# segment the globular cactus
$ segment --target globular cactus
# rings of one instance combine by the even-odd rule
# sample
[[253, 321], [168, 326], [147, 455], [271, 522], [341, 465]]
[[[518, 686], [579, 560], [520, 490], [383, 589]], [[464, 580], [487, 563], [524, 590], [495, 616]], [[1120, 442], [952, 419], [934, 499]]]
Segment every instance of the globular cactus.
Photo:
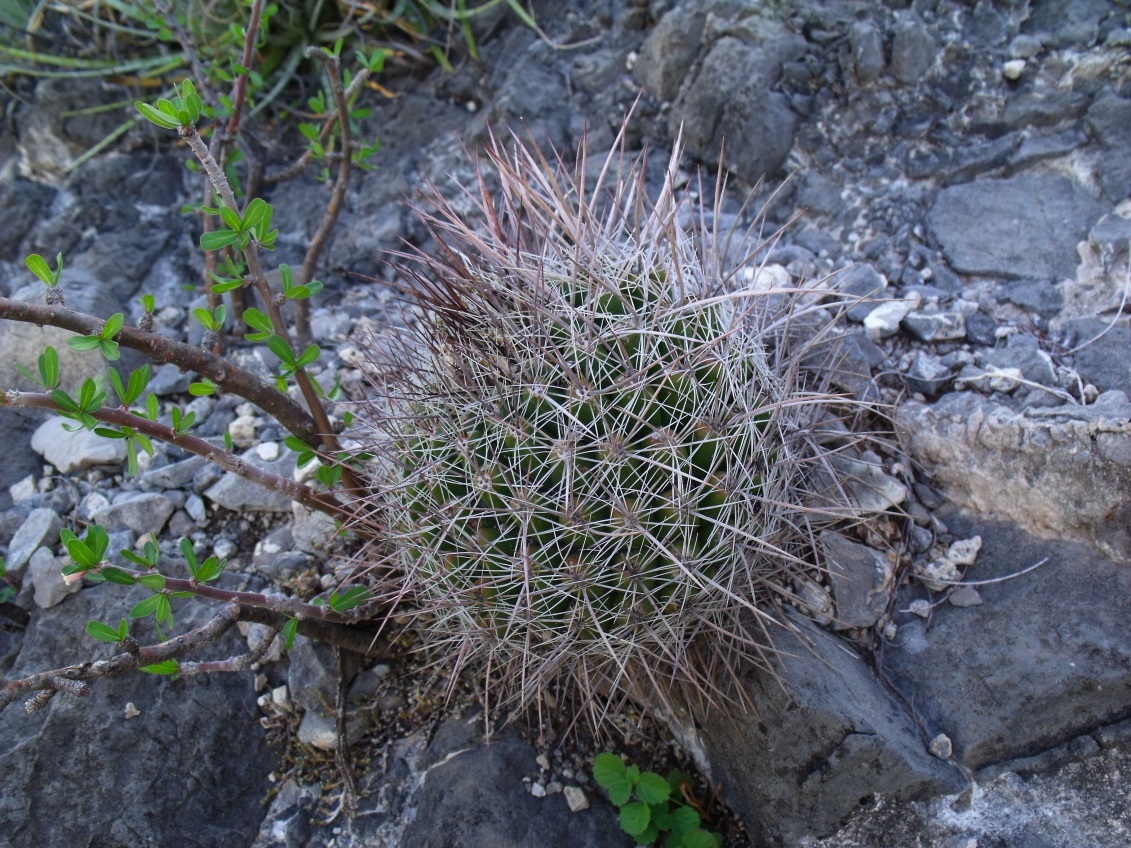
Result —
[[807, 468], [819, 456], [801, 437], [830, 399], [798, 384], [800, 353], [792, 347], [788, 324], [797, 298], [793, 292], [741, 292], [724, 263], [723, 235], [695, 225], [675, 191], [677, 148], [657, 201], [648, 201], [641, 165], [616, 170], [623, 160], [613, 155], [592, 191], [584, 184], [584, 161], [572, 178], [520, 145], [510, 157], [496, 144], [487, 154], [500, 192], [496, 201], [481, 174], [470, 218], [443, 199], [426, 220], [441, 247], [438, 257], [419, 256], [402, 271], [423, 314], [415, 333], [378, 361], [379, 398], [371, 412], [381, 420], [387, 484], [381, 498], [399, 587], [428, 618], [422, 632], [460, 667], [478, 659], [507, 696], [524, 703], [553, 683], [573, 681], [585, 691], [631, 691], [650, 680], [660, 689], [673, 679], [711, 687], [710, 662], [691, 662], [696, 642], [755, 655], [766, 646], [740, 625], [767, 602], [790, 598], [795, 578], [813, 568], [803, 549], [819, 510], [804, 495]]

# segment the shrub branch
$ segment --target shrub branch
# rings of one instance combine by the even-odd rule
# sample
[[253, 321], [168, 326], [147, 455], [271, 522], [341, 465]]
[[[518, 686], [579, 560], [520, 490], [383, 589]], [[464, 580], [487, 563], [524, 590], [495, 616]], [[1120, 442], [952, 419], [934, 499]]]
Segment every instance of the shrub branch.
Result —
[[[190, 370], [212, 381], [223, 391], [235, 394], [253, 403], [276, 420], [291, 433], [313, 447], [320, 445], [319, 430], [314, 418], [297, 403], [268, 383], [236, 367], [225, 359], [195, 347], [156, 334], [124, 326], [114, 338], [119, 345], [141, 352], [156, 363], [171, 363], [184, 370]], [[97, 335], [105, 324], [104, 320], [62, 307], [23, 302], [0, 297], [0, 318], [58, 327], [83, 335]]]

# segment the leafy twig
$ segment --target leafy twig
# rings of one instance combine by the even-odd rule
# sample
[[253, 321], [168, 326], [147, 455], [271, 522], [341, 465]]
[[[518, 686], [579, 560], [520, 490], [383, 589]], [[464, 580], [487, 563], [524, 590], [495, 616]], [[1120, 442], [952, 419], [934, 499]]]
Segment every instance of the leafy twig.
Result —
[[[220, 390], [238, 395], [253, 403], [276, 420], [291, 433], [312, 447], [320, 443], [319, 430], [313, 418], [297, 403], [271, 385], [236, 367], [223, 358], [154, 333], [123, 326], [114, 338], [119, 345], [141, 352], [156, 363], [172, 363], [184, 370], [190, 370], [214, 382]], [[58, 327], [83, 335], [97, 335], [105, 320], [61, 307], [24, 302], [0, 297], [0, 318]]]

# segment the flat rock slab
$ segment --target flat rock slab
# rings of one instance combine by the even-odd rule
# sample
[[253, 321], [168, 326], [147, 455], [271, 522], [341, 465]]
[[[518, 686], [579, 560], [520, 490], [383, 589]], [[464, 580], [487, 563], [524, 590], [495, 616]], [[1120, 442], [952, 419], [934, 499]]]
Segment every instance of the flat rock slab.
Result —
[[94, 465], [120, 463], [126, 459], [126, 449], [124, 440], [106, 438], [84, 429], [69, 432], [63, 425], [78, 426], [62, 418], [52, 418], [40, 425], [33, 435], [31, 447], [64, 474], [84, 470]]
[[536, 769], [534, 748], [515, 738], [500, 738], [459, 753], [428, 769], [418, 802], [416, 819], [409, 825], [400, 844], [409, 848], [626, 848], [634, 843], [620, 828], [612, 808], [604, 802], [573, 814], [563, 793], [536, 799], [521, 778]]
[[778, 682], [766, 670], [746, 669], [741, 682], [759, 712], [711, 711], [703, 725], [702, 737], [717, 780], [721, 779], [732, 807], [742, 814], [756, 844], [791, 845], [804, 836], [827, 836], [870, 795], [877, 794], [908, 800], [961, 791], [968, 783], [958, 769], [928, 754], [927, 743], [904, 706], [878, 683], [870, 669], [845, 641], [798, 618], [797, 628], [809, 645], [779, 627], [774, 644], [781, 653]]
[[[30, 716], [22, 716], [20, 702], [10, 705], [0, 717], [0, 844], [16, 846], [152, 846], [174, 844], [188, 848], [249, 845], [265, 813], [260, 803], [269, 786], [266, 777], [276, 763], [260, 727], [250, 671], [176, 679], [139, 672], [93, 681], [87, 698], [56, 694], [49, 706]], [[117, 623], [136, 602], [151, 594], [147, 589], [106, 584], [79, 592], [51, 609], [34, 612], [10, 676], [15, 677], [107, 655], [111, 652], [82, 633], [89, 619]], [[218, 604], [176, 602], [178, 632], [200, 626], [219, 610]], [[203, 658], [228, 657], [247, 648], [234, 629], [207, 650]], [[136, 621], [131, 628], [144, 645], [159, 641]], [[133, 704], [139, 713], [128, 719], [127, 704]]]
[[[233, 511], [289, 512], [291, 508], [291, 500], [281, 493], [264, 488], [245, 478], [229, 472], [204, 493], [214, 503]], [[244, 461], [290, 481], [295, 465], [295, 454], [288, 452], [274, 461], [265, 461], [252, 449], [243, 453], [241, 457]]]
[[913, 703], [926, 725], [950, 736], [955, 759], [971, 769], [1040, 752], [1131, 713], [1131, 630], [1126, 622], [1131, 603], [1131, 569], [1109, 560], [1086, 544], [1038, 539], [1009, 524], [953, 513], [945, 516], [946, 524], [962, 538], [980, 535], [984, 545], [965, 579], [972, 581], [1003, 577], [1048, 558], [1039, 569], [1011, 580], [979, 586], [984, 604], [962, 609], [945, 606], [935, 609], [930, 624], [917, 619], [901, 624], [897, 639], [885, 652], [884, 667], [894, 685]]
[[1078, 260], [1075, 244], [1086, 239], [1093, 224], [1108, 211], [1109, 206], [1095, 198], [1078, 182], [1062, 176], [1024, 174], [1006, 179], [984, 179], [947, 188], [940, 192], [928, 216], [929, 224], [951, 267], [959, 273], [1012, 279], [1027, 278], [1058, 280], [1073, 277]]

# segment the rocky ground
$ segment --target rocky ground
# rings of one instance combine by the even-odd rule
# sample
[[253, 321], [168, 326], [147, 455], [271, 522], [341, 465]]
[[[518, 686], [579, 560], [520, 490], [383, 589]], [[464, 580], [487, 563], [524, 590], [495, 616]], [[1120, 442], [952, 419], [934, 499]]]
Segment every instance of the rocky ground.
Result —
[[[466, 61], [447, 74], [391, 72], [368, 128], [384, 140], [378, 169], [357, 181], [326, 259], [313, 327], [327, 367], [354, 386], [359, 334], [398, 313], [388, 291], [345, 273], [388, 274], [387, 250], [424, 237], [402, 198], [430, 181], [444, 189], [470, 174], [465, 155], [493, 128], [516, 127], [541, 143], [603, 152], [641, 89], [627, 141], [664, 159], [681, 125], [693, 164], [717, 168], [722, 140], [734, 198], [765, 174], [776, 192], [770, 223], [807, 211], [748, 276], [810, 284], [865, 297], [841, 327], [838, 385], [845, 393], [893, 404], [896, 430], [883, 448], [846, 458], [858, 506], [876, 516], [859, 535], [823, 539], [829, 580], [808, 588], [807, 640], [781, 667], [788, 694], [753, 671], [745, 679], [760, 714], [717, 714], [698, 724], [670, 716], [674, 753], [694, 760], [746, 824], [729, 830], [729, 844], [1040, 848], [1131, 843], [1131, 810], [1121, 776], [1131, 765], [1131, 570], [1131, 330], [1125, 316], [1131, 205], [1131, 9], [1111, 0], [821, 2], [817, 0], [577, 0], [533, 4], [550, 42], [503, 16], [480, 22], [481, 67]], [[138, 676], [100, 683], [85, 701], [61, 697], [29, 719], [8, 711], [0, 722], [0, 842], [10, 844], [186, 845], [323, 846], [604, 846], [630, 844], [587, 775], [592, 751], [558, 737], [501, 733], [485, 745], [471, 680], [455, 708], [441, 708], [433, 680], [399, 659], [362, 670], [348, 690], [358, 814], [333, 813], [346, 792], [333, 756], [337, 658], [302, 641], [289, 656], [254, 673], [170, 681]], [[0, 674], [11, 676], [89, 658], [88, 619], [117, 620], [137, 599], [112, 587], [65, 587], [58, 578], [59, 527], [104, 523], [117, 551], [149, 532], [229, 558], [232, 585], [320, 586], [333, 583], [332, 539], [316, 521], [196, 460], [162, 450], [132, 479], [112, 443], [68, 435], [54, 422], [4, 408], [5, 458], [0, 474], [0, 545], [16, 600], [0, 608]], [[145, 133], [68, 175], [62, 167], [117, 124], [110, 113], [64, 118], [66, 111], [117, 96], [72, 82], [40, 84], [30, 102], [17, 104], [0, 146], [0, 295], [41, 297], [21, 260], [29, 252], [69, 257], [62, 285], [71, 308], [139, 318], [138, 293], [156, 295], [163, 332], [184, 336], [197, 258], [180, 205], [196, 190], [179, 151], [155, 149]], [[206, 436], [230, 434], [251, 461], [291, 473], [278, 428], [230, 398], [191, 400]], [[327, 190], [310, 180], [275, 190], [281, 262], [300, 258]], [[0, 384], [19, 383], [8, 365], [48, 343], [67, 353], [63, 332], [7, 324], [0, 333]], [[151, 387], [165, 399], [186, 401], [187, 376], [162, 368]], [[234, 354], [242, 365], [267, 374], [269, 357], [252, 346]], [[102, 364], [77, 355], [64, 373], [95, 374]], [[737, 201], [716, 212], [740, 220]]]

